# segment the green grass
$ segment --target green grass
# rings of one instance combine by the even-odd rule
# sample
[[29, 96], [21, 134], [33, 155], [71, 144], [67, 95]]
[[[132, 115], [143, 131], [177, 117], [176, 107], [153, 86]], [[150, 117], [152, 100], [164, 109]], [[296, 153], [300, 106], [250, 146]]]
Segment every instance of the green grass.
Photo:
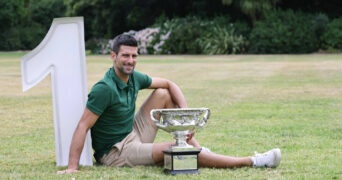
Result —
[[[151, 167], [119, 168], [98, 166], [82, 167], [80, 173], [69, 175], [56, 175], [57, 170], [64, 169], [55, 165], [55, 154], [53, 121], [50, 78], [48, 78], [27, 92], [22, 92], [20, 68], [20, 58], [25, 53], [18, 52], [14, 53], [0, 53], [0, 113], [1, 117], [0, 136], [0, 168], [0, 179], [159, 179], [178, 179], [182, 178], [199, 179], [342, 179], [342, 66], [341, 55], [337, 54], [329, 55], [276, 55], [196, 56], [140, 56], [137, 69], [150, 75], [171, 79], [181, 87], [188, 101], [189, 107], [207, 107], [211, 109], [212, 115], [203, 129], [196, 133], [196, 137], [202, 145], [208, 147], [215, 152], [235, 156], [250, 156], [256, 151], [262, 152], [274, 147], [282, 148], [282, 161], [280, 166], [275, 169], [242, 168], [238, 169], [218, 169], [200, 168], [201, 175], [192, 175], [168, 176], [162, 173], [163, 167]], [[103, 77], [105, 71], [113, 64], [107, 56], [87, 56], [87, 75], [89, 88], [98, 80]], [[156, 141], [171, 141], [172, 136], [163, 132], [159, 132]], [[151, 91], [145, 90], [140, 93], [137, 103], [138, 107]]]

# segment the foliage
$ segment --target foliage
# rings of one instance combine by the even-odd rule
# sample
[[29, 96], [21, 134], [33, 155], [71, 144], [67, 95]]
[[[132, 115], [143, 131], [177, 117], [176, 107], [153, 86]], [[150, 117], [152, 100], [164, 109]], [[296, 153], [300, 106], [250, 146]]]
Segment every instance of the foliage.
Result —
[[284, 11], [280, 10], [273, 10], [266, 14], [265, 19], [257, 22], [251, 33], [250, 38], [250, 43], [249, 52], [258, 54], [267, 53], [308, 53], [316, 51], [318, 48], [317, 42], [317, 38], [313, 29], [312, 24], [313, 15], [304, 14], [300, 12], [295, 12], [291, 10]]
[[320, 35], [321, 37], [325, 31], [325, 29], [327, 25], [329, 22], [329, 18], [326, 14], [320, 13], [318, 14], [317, 14], [315, 18], [313, 20], [313, 30], [315, 33], [318, 39], [319, 37], [320, 39]]
[[[134, 0], [87, 0], [79, 1], [69, 0], [65, 0], [67, 8], [67, 16], [84, 16], [85, 22], [86, 40], [94, 38], [96, 39], [101, 38], [110, 39], [117, 35], [121, 33], [132, 29], [143, 28], [147, 26], [149, 22], [143, 21], [148, 17], [152, 17], [144, 14], [145, 13], [144, 8], [139, 8], [140, 3], [139, 3]], [[140, 21], [137, 20], [141, 17]]]
[[318, 13], [322, 13], [326, 14], [329, 18], [333, 19], [336, 18], [341, 17], [342, 7], [342, 1], [338, 0], [328, 0], [330, 1], [324, 0], [299, 0], [301, 1], [295, 0], [282, 0], [277, 4], [278, 8], [287, 9], [291, 9], [297, 11], [301, 11], [305, 13], [311, 13], [313, 14]]
[[[335, 0], [327, 2], [323, 0], [317, 0], [313, 3], [309, 0], [304, 0], [300, 1], [292, 0], [283, 1], [279, 0], [217, 0], [213, 1], [207, 0], [186, 1], [182, 0], [166, 0], [162, 1], [154, 0], [146, 0], [142, 1], [136, 0], [38, 0], [7, 1], [3, 0], [0, 3], [2, 9], [0, 12], [0, 37], [3, 41], [0, 45], [0, 50], [26, 50], [35, 48], [46, 34], [54, 18], [69, 16], [83, 16], [85, 27], [85, 38], [87, 47], [91, 47], [97, 53], [99, 48], [107, 46], [103, 44], [103, 40], [107, 41], [115, 36], [124, 32], [133, 31], [138, 32], [150, 27], [154, 28], [156, 23], [161, 26], [160, 31], [152, 41], [146, 48], [148, 53], [160, 53], [164, 54], [169, 53], [183, 53], [192, 54], [203, 53], [203, 45], [196, 43], [207, 34], [215, 29], [207, 25], [208, 21], [214, 21], [218, 26], [216, 30], [227, 36], [233, 33], [232, 37], [236, 35], [248, 40], [250, 36], [249, 30], [241, 32], [239, 28], [234, 28], [233, 32], [228, 28], [229, 34], [221, 29], [228, 29], [221, 22], [217, 22], [217, 17], [225, 17], [231, 21], [226, 24], [238, 22], [244, 22], [254, 28], [257, 22], [262, 22], [268, 11], [276, 8], [286, 10], [292, 9], [296, 12], [302, 12], [316, 14], [314, 18], [304, 23], [304, 27], [300, 27], [298, 31], [305, 30], [311, 20], [312, 31], [314, 31], [317, 39], [315, 42], [310, 38], [305, 44], [307, 50], [301, 50], [300, 52], [311, 52], [315, 49], [331, 49], [322, 36], [329, 21], [339, 17], [342, 7], [341, 1]], [[278, 41], [283, 41], [282, 34], [271, 36]], [[278, 23], [282, 28], [286, 28], [288, 22], [282, 21]], [[253, 33], [262, 31], [259, 26]], [[287, 52], [292, 51], [293, 48], [288, 48]], [[317, 44], [313, 49], [313, 42]], [[311, 36], [311, 31], [307, 36]], [[173, 33], [171, 34], [171, 25]], [[255, 49], [254, 45], [251, 50]], [[298, 27], [302, 25], [298, 23]]]
[[202, 34], [205, 29], [208, 28], [207, 24], [200, 19], [201, 18], [196, 17], [188, 16], [190, 17], [173, 19], [170, 21], [165, 23], [161, 28], [162, 28], [161, 32], [171, 32], [170, 36], [166, 41], [165, 39], [165, 44], [163, 45], [163, 49], [167, 50], [169, 53], [174, 54], [200, 54], [201, 50], [200, 46], [196, 41]]
[[204, 35], [200, 37], [197, 41], [201, 48], [203, 53], [206, 54], [236, 54], [243, 53], [246, 51], [247, 43], [247, 38], [240, 34], [237, 34], [235, 29], [234, 24], [227, 25], [225, 26], [213, 24], [208, 30], [208, 31], [204, 33]]
[[[167, 36], [163, 37], [162, 37], [160, 42], [156, 44], [152, 44], [153, 39], [159, 32], [159, 28], [146, 28], [139, 31], [136, 31], [132, 30], [124, 33], [132, 36], [137, 40], [138, 44], [138, 50], [139, 54], [157, 54], [160, 50], [160, 46], [162, 46], [164, 42], [163, 38], [164, 40], [168, 38]], [[95, 38], [88, 40], [86, 44], [86, 49], [91, 51], [91, 53], [96, 54], [109, 54], [111, 50], [112, 43], [112, 39], [106, 39]]]
[[0, 12], [0, 30], [1, 32], [0, 37], [3, 41], [0, 45], [0, 50], [8, 50], [31, 49], [36, 47], [43, 38], [51, 24], [53, 17], [57, 17], [64, 16], [65, 11], [64, 7], [63, 0], [42, 0], [40, 1], [27, 1], [27, 5], [25, 1], [0, 1], [0, 6], [3, 8]]
[[245, 51], [247, 43], [247, 39], [245, 34], [248, 34], [249, 30], [248, 26], [243, 23], [232, 23], [228, 18], [220, 16], [212, 19], [203, 19], [195, 17], [190, 17], [173, 19], [161, 24], [159, 32], [155, 36], [152, 42], [155, 53], [168, 54], [222, 54], [241, 53]]
[[[124, 26], [123, 20], [121, 17], [126, 16], [123, 12], [126, 7], [122, 0], [111, 1], [107, 0], [103, 1], [104, 0], [86, 0], [80, 1], [68, 0], [64, 0], [65, 4], [67, 8], [66, 16], [83, 16], [84, 18], [85, 31], [87, 32], [85, 35], [86, 40], [94, 38], [112, 38], [112, 33], [115, 28], [122, 31], [119, 25]], [[116, 7], [112, 9], [108, 7]], [[129, 4], [129, 1], [126, 2]]]
[[[184, 18], [178, 18], [170, 20], [166, 20], [162, 16], [158, 23], [152, 27], [147, 28], [137, 31], [131, 30], [125, 33], [132, 35], [137, 39], [139, 46], [139, 53], [142, 54], [202, 54], [200, 53], [209, 54], [229, 54], [244, 53], [248, 44], [247, 39], [250, 30], [247, 24], [239, 22], [235, 23], [230, 22], [229, 18], [220, 16], [213, 19], [203, 19], [191, 16]], [[110, 49], [109, 40], [98, 38], [94, 38], [87, 41], [86, 48], [93, 53], [108, 54]]]
[[322, 36], [321, 38], [323, 45], [323, 49], [327, 50], [331, 50], [331, 51], [335, 50], [342, 51], [342, 18], [338, 18], [331, 21], [327, 26], [325, 32]]
[[275, 6], [280, 0], [222, 0], [222, 3], [225, 5], [229, 5], [234, 4], [245, 14], [249, 17], [252, 23], [253, 24], [263, 16], [265, 12], [266, 12], [273, 9]]
[[153, 47], [154, 53], [155, 54], [171, 54], [170, 50], [168, 49], [168, 45], [166, 44], [165, 46], [165, 42], [169, 39], [172, 32], [172, 29], [176, 26], [175, 23], [176, 21], [177, 23], [178, 19], [168, 20], [166, 18], [165, 22], [163, 21], [158, 21], [158, 23], [154, 26], [159, 27], [159, 32], [156, 34], [154, 36], [151, 43], [154, 48]]
[[23, 19], [27, 16], [27, 12], [24, 7], [24, 2], [22, 1], [0, 1], [0, 5], [1, 9], [0, 14], [0, 38], [2, 41], [0, 44], [0, 50], [10, 50], [14, 48], [22, 48], [20, 36], [20, 29], [17, 27], [21, 25], [22, 19]]
[[158, 51], [158, 49], [157, 45], [153, 45], [152, 42], [155, 35], [159, 33], [159, 28], [145, 28], [145, 29], [138, 31], [134, 31], [132, 30], [126, 33], [127, 34], [132, 35], [138, 42], [138, 48], [139, 54], [154, 54], [155, 51]]
[[[174, 1], [166, 0], [168, 1], [147, 0], [143, 1], [135, 0], [81, 0], [77, 1], [73, 0], [64, 0], [67, 7], [67, 16], [85, 16], [85, 28], [88, 33], [86, 36], [86, 40], [93, 38], [112, 38], [117, 35], [132, 30], [138, 30], [143, 29], [155, 23], [159, 16], [165, 16], [168, 18], [172, 18], [176, 16], [186, 16], [197, 9], [192, 9], [200, 6], [192, 6], [198, 3], [205, 2], [208, 4], [220, 4], [220, 1], [211, 3], [206, 0], [200, 0], [195, 2], [179, 0]], [[211, 12], [217, 12], [217, 9], [212, 9]], [[199, 12], [203, 11], [201, 9], [197, 11]], [[206, 8], [207, 6], [201, 8]]]
[[93, 54], [109, 54], [111, 51], [112, 39], [94, 38], [92, 38], [86, 42], [86, 49], [88, 50]]
[[[21, 38], [29, 49], [36, 47], [45, 36], [49, 29], [51, 25], [54, 18], [57, 18], [64, 17], [66, 9], [63, 0], [42, 0], [38, 1], [31, 1], [29, 8], [29, 12], [30, 16], [29, 17], [30, 19], [24, 23], [23, 22], [25, 30], [23, 31], [24, 35], [27, 38]], [[29, 23], [26, 22], [31, 22]]]
[[320, 13], [319, 12], [313, 20], [313, 23], [312, 28], [316, 36], [318, 42], [317, 43], [318, 49], [322, 49], [322, 42], [321, 37], [324, 33], [327, 25], [328, 25], [329, 21], [329, 17], [326, 14]]
[[53, 18], [64, 17], [66, 12], [66, 7], [63, 0], [40, 0], [39, 2], [36, 1], [32, 1], [30, 5], [30, 14], [32, 21], [43, 25], [47, 29], [49, 28], [52, 22]]
[[24, 2], [22, 1], [0, 1], [0, 5], [2, 9], [1, 8], [0, 15], [0, 28], [1, 32], [5, 31], [8, 27], [13, 27], [20, 24], [22, 19], [26, 16], [27, 16], [27, 12], [24, 7]]

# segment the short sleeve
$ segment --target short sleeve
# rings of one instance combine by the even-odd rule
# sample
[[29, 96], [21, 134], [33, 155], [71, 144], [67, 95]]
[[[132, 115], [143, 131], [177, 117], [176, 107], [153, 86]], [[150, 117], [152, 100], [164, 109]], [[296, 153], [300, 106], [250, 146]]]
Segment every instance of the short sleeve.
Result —
[[91, 91], [88, 95], [87, 108], [94, 113], [98, 115], [100, 115], [103, 113], [110, 103], [111, 97], [110, 88], [104, 83], [98, 83], [94, 85]]
[[152, 78], [145, 74], [141, 73], [137, 71], [135, 71], [135, 77], [137, 80], [138, 83], [139, 81], [139, 87], [140, 85], [139, 89], [145, 89], [149, 87], [150, 87], [150, 86], [152, 82]]

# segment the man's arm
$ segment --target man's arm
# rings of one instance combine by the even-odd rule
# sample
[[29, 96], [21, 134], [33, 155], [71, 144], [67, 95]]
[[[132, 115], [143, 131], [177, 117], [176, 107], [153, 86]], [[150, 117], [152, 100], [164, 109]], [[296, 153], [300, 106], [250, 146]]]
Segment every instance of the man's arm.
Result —
[[90, 111], [89, 109], [85, 108], [84, 112], [73, 135], [73, 136], [70, 148], [69, 156], [68, 169], [67, 169], [63, 171], [59, 171], [56, 173], [61, 174], [77, 172], [78, 171], [79, 163], [80, 158], [84, 144], [87, 132], [94, 124], [98, 118], [99, 116]]
[[152, 82], [149, 88], [150, 89], [154, 89], [161, 88], [168, 89], [174, 103], [180, 108], [186, 108], [187, 106], [187, 102], [186, 104], [185, 98], [181, 90], [178, 85], [171, 81], [166, 79], [153, 77], [155, 78], [152, 78]]

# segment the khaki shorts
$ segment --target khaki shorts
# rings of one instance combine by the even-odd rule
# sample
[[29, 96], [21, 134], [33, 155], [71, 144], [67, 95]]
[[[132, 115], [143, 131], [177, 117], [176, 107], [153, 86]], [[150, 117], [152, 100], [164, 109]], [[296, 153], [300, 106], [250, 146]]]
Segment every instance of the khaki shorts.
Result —
[[104, 165], [111, 166], [131, 166], [129, 167], [140, 165], [153, 165], [154, 163], [152, 156], [152, 152], [153, 142], [156, 136], [157, 131], [156, 127], [151, 125], [149, 118], [144, 117], [144, 113], [139, 110], [135, 115], [133, 131], [125, 138], [120, 142], [113, 145], [112, 149], [100, 159], [100, 163]]

